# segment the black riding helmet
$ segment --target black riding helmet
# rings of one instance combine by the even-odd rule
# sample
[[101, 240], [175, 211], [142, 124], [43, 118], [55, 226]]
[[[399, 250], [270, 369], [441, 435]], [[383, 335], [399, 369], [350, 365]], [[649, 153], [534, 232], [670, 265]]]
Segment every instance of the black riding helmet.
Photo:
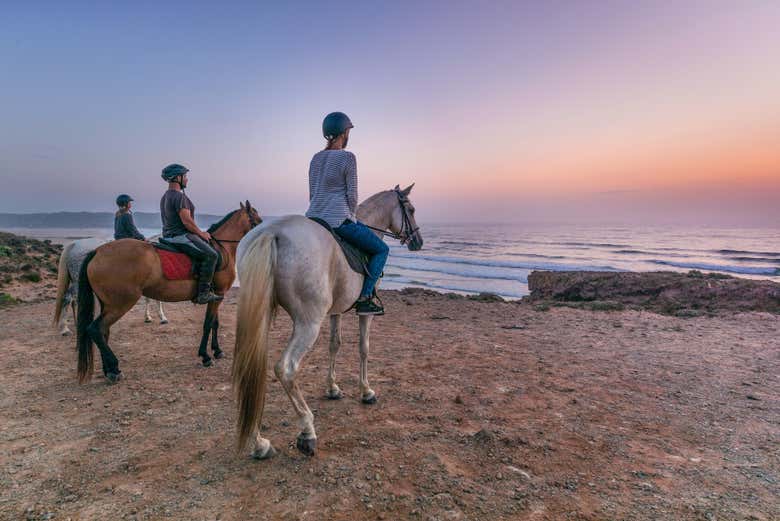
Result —
[[325, 117], [322, 124], [323, 136], [327, 139], [332, 139], [343, 133], [348, 129], [354, 127], [349, 117], [342, 112], [332, 112]]
[[129, 195], [127, 194], [120, 194], [116, 199], [116, 203], [118, 207], [123, 207], [127, 206], [130, 202], [135, 200]]
[[173, 182], [176, 178], [176, 177], [184, 175], [189, 172], [189, 169], [179, 164], [170, 164], [163, 169], [161, 175], [162, 179], [168, 182]]

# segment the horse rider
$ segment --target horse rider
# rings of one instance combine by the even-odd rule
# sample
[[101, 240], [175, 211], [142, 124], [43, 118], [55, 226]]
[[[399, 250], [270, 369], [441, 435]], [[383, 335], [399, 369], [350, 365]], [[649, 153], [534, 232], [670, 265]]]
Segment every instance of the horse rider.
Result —
[[163, 169], [161, 176], [168, 184], [168, 189], [161, 198], [160, 209], [163, 227], [163, 237], [166, 243], [171, 244], [191, 257], [197, 263], [199, 276], [198, 281], [198, 293], [193, 302], [200, 304], [205, 304], [222, 300], [222, 296], [215, 294], [211, 289], [211, 284], [214, 274], [218, 257], [216, 250], [209, 245], [211, 238], [209, 233], [200, 229], [195, 222], [195, 206], [183, 191], [187, 186], [189, 169], [179, 164], [170, 164]]
[[327, 142], [326, 148], [313, 156], [309, 169], [309, 207], [305, 216], [318, 218], [327, 222], [341, 238], [367, 253], [370, 257], [367, 266], [367, 271], [359, 298], [355, 304], [357, 315], [384, 315], [384, 309], [374, 298], [376, 284], [383, 271], [390, 250], [385, 242], [369, 228], [357, 220], [358, 186], [356, 159], [354, 154], [345, 150], [353, 124], [348, 116], [341, 112], [332, 112], [325, 117], [322, 126], [323, 135]]
[[146, 240], [143, 234], [141, 234], [135, 225], [131, 210], [133, 198], [126, 194], [121, 194], [116, 198], [116, 202], [118, 209], [115, 214], [114, 231], [114, 240], [129, 238], [145, 241]]

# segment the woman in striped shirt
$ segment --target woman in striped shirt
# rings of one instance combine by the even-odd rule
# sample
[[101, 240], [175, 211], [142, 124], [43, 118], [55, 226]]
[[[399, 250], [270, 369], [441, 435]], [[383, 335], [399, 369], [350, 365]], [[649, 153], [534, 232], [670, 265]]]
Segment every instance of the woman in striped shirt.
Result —
[[356, 160], [354, 154], [345, 150], [348, 142], [350, 129], [354, 127], [345, 113], [333, 112], [325, 117], [323, 124], [323, 135], [327, 141], [327, 147], [313, 156], [310, 164], [309, 175], [309, 192], [310, 206], [306, 213], [306, 217], [317, 217], [327, 222], [341, 238], [369, 254], [368, 271], [358, 300], [355, 306], [358, 315], [383, 315], [385, 310], [373, 299], [375, 285], [381, 275], [389, 253], [389, 249], [385, 242], [366, 226], [357, 220], [356, 214], [358, 201]]

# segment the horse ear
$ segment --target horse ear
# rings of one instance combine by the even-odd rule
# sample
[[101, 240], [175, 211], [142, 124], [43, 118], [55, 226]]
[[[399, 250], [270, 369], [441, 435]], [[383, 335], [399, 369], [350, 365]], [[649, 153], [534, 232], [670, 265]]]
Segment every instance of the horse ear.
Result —
[[245, 205], [247, 209], [251, 208], [251, 204], [250, 204], [249, 200], [246, 200]]
[[243, 203], [241, 201], [240, 203], [240, 207], [241, 209], [245, 209], [245, 207]]
[[396, 191], [400, 190], [400, 186], [397, 184], [394, 188], [395, 192]]
[[403, 190], [402, 189], [402, 194], [406, 196], [408, 196], [412, 189], [415, 183], [412, 183], [412, 184]]

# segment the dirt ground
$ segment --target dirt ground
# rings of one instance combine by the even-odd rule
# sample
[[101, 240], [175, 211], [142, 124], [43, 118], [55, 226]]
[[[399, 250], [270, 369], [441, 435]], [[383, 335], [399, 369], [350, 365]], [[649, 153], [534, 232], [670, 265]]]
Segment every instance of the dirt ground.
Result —
[[[97, 373], [89, 385], [76, 383], [74, 337], [59, 337], [50, 325], [52, 302], [21, 304], [0, 310], [2, 359], [0, 376], [0, 519], [374, 520], [673, 519], [780, 519], [780, 316], [762, 313], [684, 319], [637, 311], [601, 312], [554, 307], [545, 311], [526, 304], [476, 301], [415, 293], [382, 292], [388, 314], [374, 320], [369, 375], [380, 400], [374, 406], [360, 404], [358, 392], [357, 320], [353, 314], [344, 320], [344, 343], [338, 364], [343, 401], [326, 401], [327, 325], [303, 366], [299, 382], [315, 414], [319, 438], [318, 455], [307, 459], [292, 446], [297, 432], [293, 411], [279, 383], [271, 379], [263, 424], [279, 455], [262, 463], [234, 451], [234, 408], [229, 377], [235, 322], [235, 293], [223, 305], [221, 339], [228, 356], [210, 368], [200, 367], [196, 353], [203, 310], [188, 303], [166, 305], [170, 324], [144, 324], [140, 304], [115, 326], [110, 337], [125, 378], [111, 387]], [[273, 361], [291, 329], [283, 312], [274, 326]]]

